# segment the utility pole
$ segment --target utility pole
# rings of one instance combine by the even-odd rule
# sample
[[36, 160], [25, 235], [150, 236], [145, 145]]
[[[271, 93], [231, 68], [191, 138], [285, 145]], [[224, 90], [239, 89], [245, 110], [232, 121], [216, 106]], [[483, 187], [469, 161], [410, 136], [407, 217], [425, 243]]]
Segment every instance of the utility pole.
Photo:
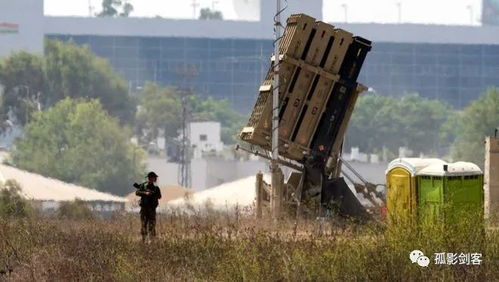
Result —
[[194, 91], [193, 81], [199, 74], [198, 69], [192, 64], [183, 63], [183, 64], [177, 66], [177, 75], [182, 79], [180, 90], [182, 94], [182, 117], [181, 115], [182, 122], [180, 146], [180, 155], [178, 175], [178, 181], [181, 186], [187, 188], [191, 188], [192, 183], [191, 162], [191, 157], [192, 159], [190, 136], [191, 138], [190, 125], [191, 119], [190, 98]]
[[214, 0], [212, 2], [212, 11], [215, 11], [216, 4], [220, 3], [218, 2], [220, 1]]
[[180, 182], [179, 184], [183, 187], [187, 188], [191, 188], [191, 162], [190, 139], [190, 120], [189, 102], [189, 94], [185, 91], [182, 96], [182, 135], [181, 144], [180, 165], [180, 169], [179, 174]]
[[197, 14], [196, 12], [197, 8], [199, 5], [197, 2], [197, 0], [192, 0], [192, 4], [191, 5], [193, 8], [193, 19], [196, 19], [196, 14]]
[[93, 16], [93, 12], [92, 1], [90, 0], [88, 0], [88, 5], [89, 17], [92, 17]]
[[345, 23], [348, 23], [348, 5], [345, 3], [340, 6], [344, 9], [344, 19]]
[[400, 24], [402, 20], [402, 6], [401, 2], [397, 2], [396, 5], [397, 5], [398, 13], [398, 23]]
[[274, 20], [275, 41], [274, 50], [274, 70], [273, 93], [272, 127], [272, 158], [270, 167], [271, 173], [272, 197], [271, 196], [272, 215], [274, 219], [280, 218], [283, 197], [282, 188], [282, 172], [279, 167], [279, 153], [278, 149], [279, 143], [279, 90], [280, 78], [279, 74], [280, 68], [280, 52], [281, 30], [281, 0], [276, 0], [277, 8]]
[[470, 18], [470, 25], [473, 25], [474, 23], [473, 8], [473, 6], [471, 5], [467, 5], [467, 7], [466, 7], [469, 12]]

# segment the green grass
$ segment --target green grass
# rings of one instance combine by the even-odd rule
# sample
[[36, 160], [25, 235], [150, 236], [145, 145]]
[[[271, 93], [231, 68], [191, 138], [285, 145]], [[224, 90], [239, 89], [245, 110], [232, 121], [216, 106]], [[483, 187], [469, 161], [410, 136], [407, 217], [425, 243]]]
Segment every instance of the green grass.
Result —
[[[56, 218], [0, 218], [0, 274], [0, 280], [73, 281], [77, 280], [94, 281], [257, 281], [424, 281], [430, 280], [451, 281], [494, 281], [499, 277], [499, 231], [491, 229], [484, 235], [476, 222], [464, 219], [453, 227], [438, 225], [414, 226], [407, 224], [387, 227], [382, 224], [373, 224], [358, 226], [346, 223], [328, 222], [323, 228], [323, 235], [318, 235], [319, 223], [312, 221], [300, 221], [296, 230], [293, 221], [276, 223], [269, 221], [257, 221], [247, 215], [216, 213], [205, 215], [189, 215], [178, 213], [171, 213], [160, 217], [158, 224], [159, 238], [150, 245], [140, 243], [138, 215], [117, 215], [110, 220], [90, 219], [71, 220]], [[478, 266], [464, 265], [442, 266], [433, 264], [434, 252], [479, 252], [483, 254], [483, 263]], [[410, 262], [408, 253], [415, 249], [421, 250], [432, 260], [429, 268], [422, 268]]]

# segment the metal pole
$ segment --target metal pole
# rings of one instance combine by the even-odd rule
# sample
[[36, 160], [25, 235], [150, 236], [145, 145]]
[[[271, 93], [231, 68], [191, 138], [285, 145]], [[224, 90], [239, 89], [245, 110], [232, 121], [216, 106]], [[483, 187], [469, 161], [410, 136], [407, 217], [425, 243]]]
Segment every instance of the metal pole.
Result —
[[279, 85], [280, 53], [279, 48], [281, 36], [281, 15], [280, 17], [281, 9], [281, 0], [276, 0], [277, 8], [274, 20], [275, 41], [274, 46], [274, 73], [273, 90], [272, 135], [272, 149], [271, 172], [272, 177], [271, 181], [272, 185], [272, 206], [274, 219], [280, 218], [281, 192], [280, 194], [281, 187], [279, 169], [279, 154], [278, 150], [279, 128]]
[[348, 11], [347, 13], [348, 5], [345, 3], [341, 5], [344, 10], [344, 19], [345, 23], [348, 23]]
[[196, 10], [199, 5], [197, 2], [197, 0], [192, 0], [192, 4], [191, 5], [193, 8], [193, 19], [196, 19]]
[[92, 5], [91, 0], [88, 0], [88, 7], [89, 17], [92, 17], [92, 13], [93, 15], [92, 10]]
[[402, 21], [402, 8], [401, 4], [402, 6], [401, 2], [397, 2], [396, 5], [397, 5], [398, 13], [398, 23], [400, 24]]
[[467, 8], [469, 12], [470, 16], [470, 25], [473, 25], [474, 21], [473, 18], [474, 20], [473, 13], [473, 6], [471, 5], [467, 5]]
[[256, 176], [256, 185], [255, 189], [256, 195], [256, 217], [257, 219], [261, 219], [262, 217], [262, 204], [263, 206], [262, 200], [263, 202], [262, 191], [263, 174], [262, 172], [258, 172]]

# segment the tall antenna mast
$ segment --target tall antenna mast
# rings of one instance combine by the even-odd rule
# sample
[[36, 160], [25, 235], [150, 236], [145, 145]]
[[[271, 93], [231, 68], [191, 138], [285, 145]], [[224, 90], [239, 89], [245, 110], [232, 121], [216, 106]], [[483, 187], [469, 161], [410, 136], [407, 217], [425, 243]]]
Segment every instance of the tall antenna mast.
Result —
[[212, 11], [215, 11], [216, 5], [217, 4], [220, 2], [216, 0], [213, 0], [212, 3]]
[[182, 85], [180, 89], [182, 96], [182, 129], [180, 147], [180, 161], [178, 175], [179, 184], [183, 187], [187, 188], [191, 188], [192, 184], [191, 163], [192, 154], [191, 150], [190, 129], [191, 116], [190, 103], [190, 96], [193, 95], [193, 80], [198, 74], [198, 69], [193, 65], [185, 63], [177, 66], [177, 74], [182, 80]]
[[191, 5], [193, 8], [193, 19], [197, 19], [196, 18], [197, 7], [200, 5], [197, 3], [197, 0], [192, 0], [192, 4]]
[[92, 17], [93, 16], [93, 12], [92, 1], [90, 0], [88, 0], [88, 5], [89, 17]]
[[180, 161], [179, 181], [181, 186], [187, 188], [191, 188], [191, 162], [190, 139], [190, 125], [189, 97], [190, 93], [184, 92], [182, 96], [182, 133]]
[[279, 162], [279, 153], [278, 149], [279, 143], [279, 89], [280, 79], [279, 75], [280, 65], [280, 56], [281, 24], [281, 0], [276, 0], [276, 14], [274, 18], [274, 30], [275, 34], [274, 49], [274, 72], [272, 104], [273, 109], [272, 114], [272, 158], [270, 167], [271, 173], [272, 196], [273, 200], [272, 206], [274, 219], [280, 218], [280, 209], [282, 198], [281, 187], [281, 175], [278, 160]]

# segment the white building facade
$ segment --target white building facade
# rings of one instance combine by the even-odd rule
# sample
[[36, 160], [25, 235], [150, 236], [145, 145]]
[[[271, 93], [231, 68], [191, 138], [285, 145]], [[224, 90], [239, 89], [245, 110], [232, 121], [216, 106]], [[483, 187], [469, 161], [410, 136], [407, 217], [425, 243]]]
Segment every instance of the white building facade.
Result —
[[222, 151], [224, 146], [223, 142], [221, 140], [221, 124], [218, 122], [209, 121], [205, 122], [190, 122], [190, 140], [192, 151], [193, 158], [196, 159], [202, 158], [204, 154], [215, 154]]

